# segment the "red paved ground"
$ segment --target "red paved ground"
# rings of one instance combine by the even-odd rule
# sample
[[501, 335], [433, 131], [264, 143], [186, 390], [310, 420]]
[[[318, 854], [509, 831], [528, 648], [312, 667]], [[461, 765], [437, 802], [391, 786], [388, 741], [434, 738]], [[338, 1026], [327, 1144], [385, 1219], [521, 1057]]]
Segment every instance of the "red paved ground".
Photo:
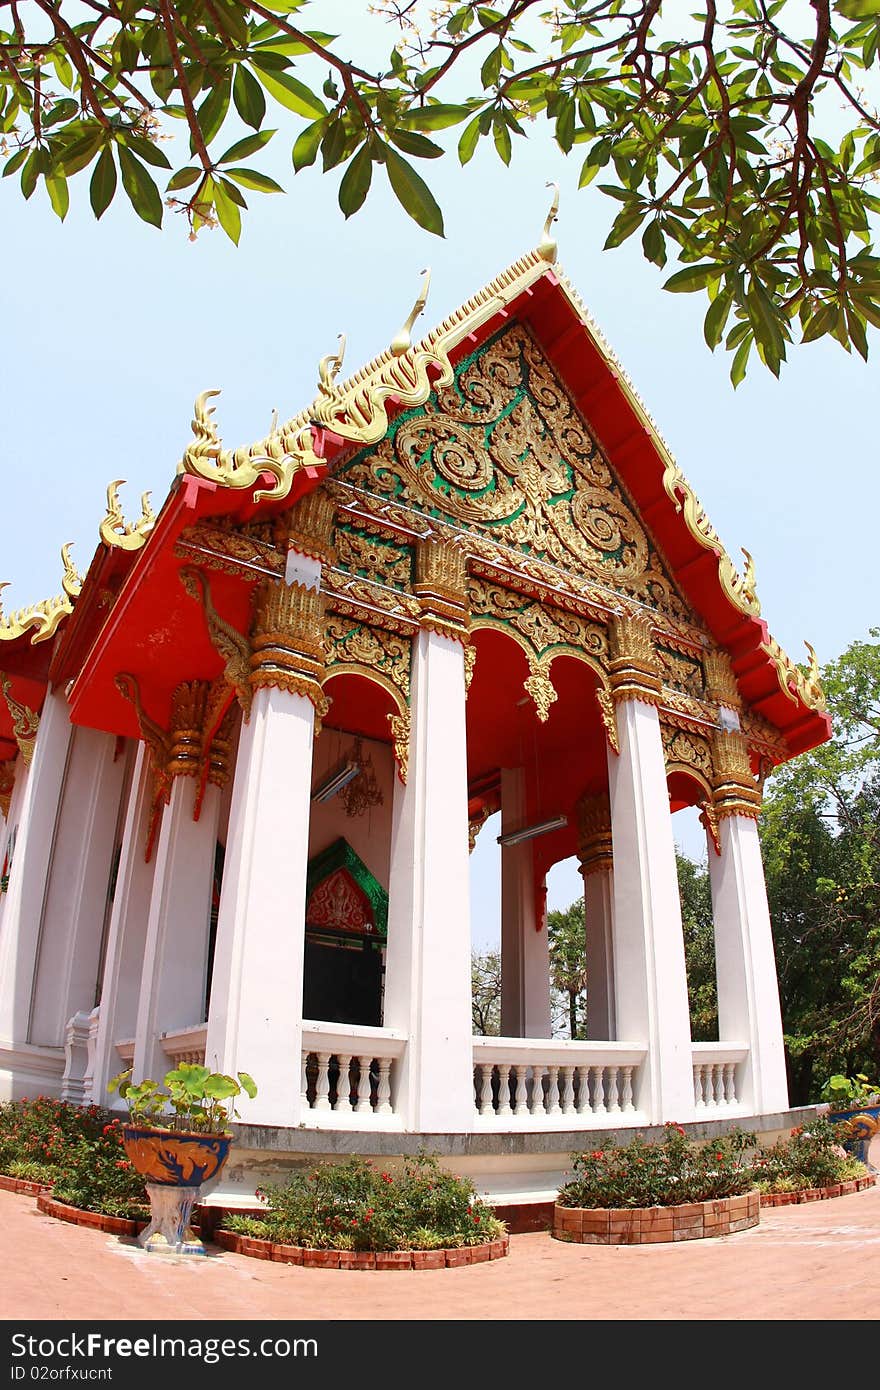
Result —
[[143, 1254], [132, 1244], [38, 1214], [32, 1198], [0, 1192], [0, 1267], [4, 1272], [0, 1309], [3, 1319], [211, 1319], [220, 1320], [350, 1318], [485, 1319], [876, 1319], [880, 1311], [880, 1186], [864, 1192], [823, 1202], [765, 1210], [758, 1228], [721, 1239], [636, 1248], [611, 1248], [565, 1245], [541, 1233], [513, 1236], [508, 1259], [469, 1268], [411, 1273], [327, 1271], [283, 1266], [223, 1252], [203, 1260], [164, 1259]]

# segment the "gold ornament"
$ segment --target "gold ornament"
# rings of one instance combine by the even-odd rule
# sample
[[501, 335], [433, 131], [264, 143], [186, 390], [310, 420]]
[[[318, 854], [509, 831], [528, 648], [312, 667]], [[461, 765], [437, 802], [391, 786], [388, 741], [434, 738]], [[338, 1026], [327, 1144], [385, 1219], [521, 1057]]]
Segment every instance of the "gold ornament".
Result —
[[99, 527], [99, 535], [102, 542], [109, 547], [118, 548], [128, 551], [138, 550], [144, 545], [155, 524], [155, 516], [149, 504], [150, 492], [143, 492], [141, 499], [141, 516], [138, 521], [130, 524], [126, 522], [118, 496], [118, 488], [124, 484], [124, 480], [116, 480], [107, 486], [107, 511]]
[[371, 755], [364, 753], [362, 739], [357, 738], [348, 760], [357, 764], [359, 770], [357, 775], [338, 793], [349, 818], [360, 817], [373, 806], [383, 804], [384, 797], [377, 781]]
[[558, 216], [559, 202], [559, 183], [547, 181], [546, 187], [554, 189], [553, 199], [543, 229], [538, 248], [538, 253], [543, 260], [551, 264], [556, 262], [558, 249], [556, 240], [552, 235], [552, 226]]
[[183, 566], [179, 571], [180, 580], [187, 594], [201, 604], [211, 642], [224, 662], [224, 678], [234, 691], [243, 712], [245, 723], [249, 720], [252, 698], [250, 678], [250, 664], [251, 650], [249, 641], [233, 626], [220, 617], [213, 604], [209, 582], [205, 574], [193, 566]]
[[473, 853], [478, 835], [483, 826], [493, 813], [492, 807], [483, 805], [475, 815], [469, 818], [468, 840], [469, 846], [469, 854]]
[[421, 288], [411, 311], [402, 327], [391, 341], [390, 348], [391, 354], [395, 357], [400, 357], [410, 349], [412, 345], [411, 333], [416, 320], [423, 312], [427, 302], [431, 276], [430, 267], [421, 272], [424, 278]]
[[608, 792], [604, 792], [583, 795], [576, 804], [578, 839], [578, 857], [581, 865], [580, 872], [585, 877], [592, 873], [610, 871], [613, 867], [612, 826]]
[[40, 721], [39, 716], [31, 708], [15, 699], [12, 693], [11, 679], [0, 671], [0, 685], [13, 725], [13, 733], [25, 766], [30, 766], [33, 754]]
[[274, 542], [272, 524], [263, 522], [235, 526], [222, 518], [215, 518], [208, 522], [198, 522], [182, 531], [175, 546], [175, 555], [186, 560], [197, 559], [199, 566], [246, 579], [284, 576], [286, 557]]
[[611, 657], [609, 667], [612, 691], [614, 700], [636, 699], [647, 703], [660, 704], [661, 681], [659, 675], [659, 665], [652, 635], [652, 623], [649, 615], [641, 611], [633, 610], [617, 614], [611, 625]]
[[306, 412], [288, 425], [273, 431], [270, 436], [247, 449], [225, 450], [213, 419], [214, 407], [207, 404], [209, 399], [221, 394], [216, 389], [201, 392], [196, 399], [192, 424], [194, 439], [184, 452], [178, 472], [203, 478], [223, 487], [254, 489], [264, 474], [270, 474], [274, 480], [274, 486], [258, 488], [253, 493], [255, 503], [267, 497], [281, 499], [288, 495], [296, 475], [304, 468], [325, 469], [324, 461], [314, 453], [312, 430]]
[[0, 762], [0, 813], [6, 821], [8, 821], [15, 778], [15, 764], [13, 759]]
[[699, 820], [710, 837], [715, 853], [720, 856], [721, 852], [720, 832], [718, 818], [713, 802], [709, 799], [699, 803], [700, 809]]
[[716, 815], [719, 820], [726, 816], [741, 815], [758, 819], [762, 798], [753, 774], [747, 740], [744, 734], [737, 730], [722, 730], [715, 731], [712, 742], [712, 753], [714, 769], [714, 803]]
[[720, 649], [705, 651], [703, 660], [706, 694], [709, 699], [721, 705], [738, 710], [742, 709], [742, 701], [735, 676], [727, 653]]
[[466, 696], [469, 691], [472, 682], [477, 655], [476, 649], [470, 641], [464, 647], [464, 666], [465, 686]]
[[407, 781], [408, 771], [408, 763], [411, 728], [411, 711], [408, 705], [400, 714], [388, 714], [388, 719], [394, 742], [394, 754], [400, 780], [405, 785]]
[[543, 723], [548, 721], [551, 706], [558, 697], [549, 675], [549, 663], [535, 658], [530, 661], [530, 675], [524, 682], [524, 688], [531, 697], [535, 705], [539, 720]]
[[182, 683], [175, 689], [172, 697], [168, 754], [166, 766], [169, 778], [173, 779], [178, 776], [197, 777], [201, 768], [209, 689], [209, 682], [196, 680]]
[[336, 505], [333, 496], [319, 486], [295, 504], [291, 511], [288, 538], [289, 548], [325, 563], [335, 563], [336, 558], [331, 545], [331, 540], [335, 519]]

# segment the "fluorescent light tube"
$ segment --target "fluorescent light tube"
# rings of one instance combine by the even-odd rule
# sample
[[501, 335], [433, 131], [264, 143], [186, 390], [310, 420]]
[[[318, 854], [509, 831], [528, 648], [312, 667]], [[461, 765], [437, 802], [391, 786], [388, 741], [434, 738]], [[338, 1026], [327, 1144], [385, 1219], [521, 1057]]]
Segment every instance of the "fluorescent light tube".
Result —
[[360, 771], [360, 764], [353, 762], [349, 762], [329, 776], [312, 792], [311, 797], [312, 802], [323, 802], [329, 800], [354, 779]]
[[563, 814], [554, 818], [517, 830], [508, 832], [497, 837], [497, 844], [504, 846], [512, 846], [564, 827], [568, 825], [568, 817]]

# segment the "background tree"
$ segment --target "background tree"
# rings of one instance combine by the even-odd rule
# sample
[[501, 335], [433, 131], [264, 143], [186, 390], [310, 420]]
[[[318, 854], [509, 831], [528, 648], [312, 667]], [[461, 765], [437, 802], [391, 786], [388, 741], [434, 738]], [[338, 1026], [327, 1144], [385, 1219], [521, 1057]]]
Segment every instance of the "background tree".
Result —
[[[700, 13], [686, 14], [669, 0], [575, 0], [551, 9], [544, 0], [503, 0], [495, 6], [418, 0], [385, 0], [351, 22], [354, 41], [311, 27], [323, 8], [302, 0], [0, 0], [0, 132], [9, 155], [3, 175], [16, 176], [27, 199], [42, 179], [57, 215], [68, 212], [68, 181], [90, 168], [90, 203], [99, 218], [121, 186], [139, 216], [159, 226], [164, 206], [155, 171], [167, 170], [166, 202], [186, 215], [193, 233], [216, 220], [237, 243], [246, 191], [281, 192], [279, 183], [251, 163], [277, 132], [270, 120], [282, 119], [297, 172], [320, 160], [324, 171], [342, 169], [338, 203], [347, 218], [362, 206], [378, 168], [405, 209], [423, 228], [443, 234], [442, 212], [416, 164], [443, 156], [449, 129], [462, 164], [487, 140], [505, 164], [532, 122], [547, 122], [560, 149], [581, 159], [581, 187], [596, 179], [618, 207], [605, 246], [614, 247], [639, 231], [645, 257], [663, 268], [673, 251], [683, 265], [665, 284], [671, 291], [706, 291], [705, 340], [733, 352], [731, 379], [740, 381], [753, 348], [777, 375], [790, 342], [830, 335], [867, 357], [867, 327], [880, 324], [880, 265], [870, 243], [870, 226], [880, 204], [871, 186], [880, 168], [880, 118], [874, 104], [880, 42], [880, 0], [812, 0], [809, 8], [776, 0], [708, 0]], [[379, 64], [370, 61], [376, 35], [390, 22], [393, 47]]]
[[[760, 828], [775, 939], [792, 1099], [796, 1103], [815, 1100], [823, 1082], [833, 1071], [862, 1071], [880, 1077], [880, 705], [880, 642], [855, 642], [821, 674], [834, 727], [832, 741], [776, 771], [769, 786]], [[870, 637], [880, 639], [880, 629], [871, 629]]]
[[474, 1034], [481, 1036], [499, 1036], [501, 1013], [501, 953], [497, 951], [472, 952], [472, 1017]]
[[554, 1009], [553, 1033], [565, 1035], [565, 1029], [572, 1040], [586, 1036], [586, 990], [587, 986], [584, 899], [580, 897], [564, 911], [555, 910], [548, 913], [547, 921], [551, 990], [556, 992], [562, 1007]]
[[716, 964], [710, 882], [707, 868], [677, 850], [676, 857], [684, 936], [692, 1041], [712, 1041], [718, 1039]]

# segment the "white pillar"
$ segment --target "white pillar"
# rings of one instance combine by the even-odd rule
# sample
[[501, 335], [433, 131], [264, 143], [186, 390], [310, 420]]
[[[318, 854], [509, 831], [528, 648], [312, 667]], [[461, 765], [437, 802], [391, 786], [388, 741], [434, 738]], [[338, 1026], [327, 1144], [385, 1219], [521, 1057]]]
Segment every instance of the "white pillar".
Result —
[[146, 863], [145, 856], [152, 806], [153, 781], [146, 747], [142, 742], [138, 747], [123, 828], [121, 849], [106, 947], [95, 1055], [92, 1099], [99, 1104], [107, 1104], [107, 1083], [124, 1068], [115, 1046], [117, 1042], [133, 1040], [135, 1036], [156, 853]]
[[58, 1091], [63, 1067], [63, 1054], [60, 1047], [51, 1054], [35, 1048], [31, 1066], [26, 1042], [48, 866], [62, 792], [71, 733], [66, 700], [61, 693], [49, 692], [44, 702], [32, 761], [19, 798], [16, 787], [10, 812], [11, 827], [17, 831], [14, 860], [3, 910], [3, 930], [0, 942], [0, 1098], [34, 1093], [34, 1088]]
[[40, 931], [28, 1041], [41, 1046], [64, 1046], [68, 1023], [76, 1013], [88, 1014], [95, 1007], [101, 947], [119, 809], [125, 771], [125, 756], [119, 756], [115, 736], [79, 726], [74, 730], [52, 850]]
[[169, 802], [164, 809], [155, 852], [155, 865], [144, 950], [142, 977], [135, 1033], [134, 1076], [137, 1081], [149, 1076], [159, 1081], [171, 1065], [161, 1045], [161, 1033], [204, 1022], [205, 995], [211, 896], [220, 804], [220, 788], [211, 784], [206, 787], [199, 820], [193, 821], [195, 782], [192, 777], [178, 776], [173, 779]]
[[720, 856], [710, 841], [708, 854], [714, 919], [720, 1041], [747, 1042], [750, 1053], [744, 1068], [742, 1098], [755, 1114], [779, 1112], [789, 1108], [781, 1015], [775, 958], [757, 823], [753, 816], [734, 814], [719, 817]]
[[460, 1132], [472, 1129], [474, 1110], [470, 959], [470, 924], [464, 656], [460, 642], [423, 628], [414, 644], [411, 707], [411, 734], [407, 785], [396, 784], [393, 812], [384, 1024], [405, 1032], [408, 1040], [396, 1102], [409, 1130], [420, 1132]]
[[692, 1117], [694, 1109], [691, 1043], [683, 934], [674, 845], [659, 718], [655, 705], [631, 696], [615, 703], [620, 755], [608, 752], [614, 871], [613, 922], [616, 1020], [618, 1039], [648, 1047], [638, 1101], [652, 1122], [677, 1121]]
[[[534, 845], [529, 841], [501, 848], [502, 910], [501, 950], [502, 970], [501, 1031], [504, 1036], [549, 1039], [552, 1033], [551, 1020], [548, 934], [546, 924], [538, 921], [534, 869]], [[523, 827], [527, 818], [525, 772], [523, 768], [501, 770], [501, 794], [502, 834]]]
[[613, 940], [613, 869], [606, 864], [583, 869], [584, 885], [586, 961], [587, 1039], [615, 1040], [617, 1036], [615, 1014]]

